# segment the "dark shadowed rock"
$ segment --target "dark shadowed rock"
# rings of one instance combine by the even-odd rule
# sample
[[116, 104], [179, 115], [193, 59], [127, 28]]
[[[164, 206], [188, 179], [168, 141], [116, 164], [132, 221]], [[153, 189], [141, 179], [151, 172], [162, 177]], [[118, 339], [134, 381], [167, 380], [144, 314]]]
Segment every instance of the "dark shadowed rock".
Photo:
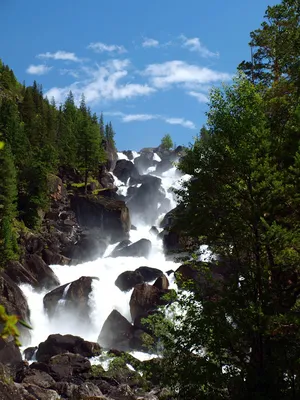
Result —
[[25, 375], [22, 381], [23, 384], [31, 384], [36, 385], [45, 389], [50, 388], [55, 385], [55, 380], [47, 373], [46, 372], [33, 369], [27, 369], [25, 373]]
[[109, 171], [113, 171], [115, 167], [118, 157], [117, 151], [114, 145], [110, 141], [104, 140], [103, 141], [103, 146], [105, 150], [106, 154], [107, 161], [106, 162], [106, 166], [108, 170]]
[[160, 228], [166, 228], [172, 226], [173, 222], [174, 224], [175, 218], [176, 208], [166, 213], [166, 214], [160, 223]]
[[157, 278], [157, 279], [153, 285], [154, 286], [160, 290], [166, 291], [169, 287], [169, 282], [166, 276], [165, 275], [161, 275], [161, 276]]
[[[30, 313], [27, 301], [22, 291], [3, 271], [0, 275], [0, 304], [4, 306], [7, 313], [10, 314], [15, 314], [19, 316], [23, 320], [30, 323]], [[19, 328], [21, 335], [21, 342], [25, 345], [29, 342], [30, 338], [30, 331], [18, 323], [17, 326]], [[0, 329], [1, 331], [1, 324]]]
[[131, 316], [133, 321], [138, 317], [145, 314], [149, 311], [154, 310], [160, 305], [167, 304], [161, 297], [167, 292], [161, 290], [154, 286], [144, 283], [135, 286], [135, 287], [131, 296], [130, 303], [130, 310]]
[[112, 174], [109, 171], [106, 166], [102, 165], [100, 166], [99, 167], [98, 180], [103, 189], [108, 189], [114, 191], [118, 190], [114, 182], [114, 178]]
[[158, 278], [159, 276], [163, 275], [163, 272], [160, 270], [155, 268], [144, 266], [142, 266], [135, 270], [138, 272], [143, 276], [144, 280], [144, 282], [151, 282]]
[[98, 343], [90, 342], [86, 341], [78, 336], [68, 335], [53, 334], [48, 337], [46, 341], [39, 344], [38, 349], [36, 356], [37, 361], [44, 363], [49, 361], [51, 357], [68, 352], [75, 354], [78, 354], [84, 357], [91, 357], [100, 354], [101, 349]]
[[46, 264], [51, 265], [67, 265], [69, 264], [71, 260], [68, 258], [50, 249], [43, 249], [42, 253], [42, 257]]
[[112, 348], [120, 351], [124, 351], [139, 350], [143, 349], [142, 334], [143, 332], [139, 329], [135, 327], [124, 317], [116, 310], [113, 310], [105, 321], [98, 338], [98, 342], [103, 348], [110, 349]]
[[[49, 359], [48, 364], [50, 369], [49, 374], [57, 381], [65, 381], [70, 379], [70, 378], [86, 374], [91, 370], [91, 364], [89, 360], [85, 357], [79, 354], [71, 353], [66, 352], [66, 353], [59, 354], [54, 356]], [[81, 382], [84, 380], [82, 378]], [[86, 376], [82, 376], [83, 378]]]
[[37, 286], [38, 284], [37, 280], [36, 279], [33, 274], [24, 267], [20, 262], [16, 261], [9, 261], [6, 266], [5, 271], [6, 275], [10, 277], [14, 283], [18, 284], [19, 285], [23, 283], [29, 284], [33, 286]]
[[167, 171], [173, 167], [173, 165], [171, 161], [167, 159], [165, 159], [158, 163], [156, 167], [155, 173], [161, 175], [162, 173]]
[[125, 155], [126, 155], [129, 160], [133, 160], [134, 159], [133, 152], [130, 150], [126, 150], [121, 152]]
[[27, 256], [24, 267], [36, 278], [37, 283], [35, 287], [39, 289], [44, 289], [42, 288], [50, 289], [60, 284], [59, 280], [50, 267], [43, 261], [41, 257], [36, 254], [32, 254]]
[[131, 178], [138, 180], [140, 176], [136, 167], [133, 163], [133, 162], [123, 159], [117, 161], [116, 166], [114, 170], [114, 175], [121, 181], [125, 183]]
[[33, 357], [38, 347], [36, 346], [32, 347], [29, 347], [25, 349], [23, 353], [24, 355], [25, 360], [32, 360]]
[[117, 245], [112, 252], [108, 257], [115, 257], [115, 256], [118, 252], [119, 251], [133, 243], [128, 239], [126, 239], [124, 240]]
[[160, 233], [159, 232], [156, 226], [152, 226], [149, 231], [149, 232], [155, 236], [156, 236]]
[[115, 284], [120, 290], [124, 291], [128, 291], [134, 287], [136, 285], [144, 282], [143, 276], [137, 271], [126, 271], [120, 274], [115, 282]]
[[[31, 399], [46, 400], [59, 400], [60, 396], [53, 390], [49, 389], [45, 389], [40, 387], [36, 385], [27, 383], [26, 385], [25, 382], [22, 386], [23, 391], [22, 398], [27, 400]], [[27, 394], [31, 395], [33, 397], [28, 397]]]
[[143, 257], [147, 258], [149, 255], [151, 251], [152, 247], [151, 241], [147, 239], [140, 239], [140, 240], [128, 246], [124, 247], [118, 251], [114, 252], [112, 256], [115, 257]]
[[11, 367], [14, 368], [22, 362], [22, 356], [19, 347], [15, 344], [13, 340], [8, 340], [1, 338], [0, 339], [0, 363]]
[[144, 174], [147, 170], [148, 168], [153, 166], [157, 164], [157, 161], [154, 160], [154, 154], [152, 150], [147, 151], [146, 149], [140, 153], [140, 156], [136, 157], [134, 160], [134, 164], [140, 174]]
[[70, 246], [65, 252], [70, 259], [74, 260], [78, 263], [82, 263], [95, 260], [103, 256], [108, 246], [108, 242], [103, 238], [101, 238], [103, 232], [93, 229], [90, 233], [82, 234], [80, 238], [76, 244]]
[[44, 307], [50, 317], [53, 317], [57, 311], [57, 307], [60, 300], [64, 300], [63, 307], [61, 304], [61, 313], [72, 313], [77, 319], [83, 323], [88, 323], [89, 321], [90, 308], [89, 301], [89, 296], [92, 291], [92, 283], [95, 278], [83, 276], [77, 280], [70, 283], [61, 286], [46, 294], [43, 299]]
[[81, 226], [89, 228], [98, 228], [102, 230], [105, 238], [110, 238], [110, 243], [114, 243], [128, 238], [128, 233], [131, 226], [129, 211], [127, 207], [123, 201], [118, 201], [110, 198], [100, 197], [89, 195], [91, 196], [75, 196], [71, 198], [71, 207], [75, 213], [78, 221]]

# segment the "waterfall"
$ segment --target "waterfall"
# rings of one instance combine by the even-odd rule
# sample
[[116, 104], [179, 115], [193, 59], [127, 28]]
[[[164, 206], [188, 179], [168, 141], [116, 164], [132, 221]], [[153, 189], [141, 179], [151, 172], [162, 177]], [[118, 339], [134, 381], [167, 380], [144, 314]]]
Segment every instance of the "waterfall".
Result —
[[[30, 285], [20, 285], [27, 299], [31, 313], [31, 321], [33, 328], [31, 346], [36, 346], [47, 339], [48, 335], [56, 333], [78, 335], [89, 341], [96, 341], [106, 319], [114, 308], [130, 321], [130, 314], [129, 303], [132, 290], [128, 292], [123, 292], [115, 285], [115, 281], [120, 274], [125, 271], [132, 271], [142, 266], [158, 268], [164, 272], [177, 269], [179, 265], [172, 261], [167, 261], [164, 255], [162, 240], [149, 232], [151, 227], [141, 223], [136, 224], [137, 230], [130, 230], [130, 241], [135, 242], [143, 238], [149, 239], [152, 244], [152, 250], [149, 258], [120, 257], [116, 258], [108, 257], [117, 244], [108, 247], [103, 257], [96, 260], [77, 265], [51, 265], [52, 269], [59, 279], [61, 285], [67, 284], [76, 280], [84, 275], [99, 278], [93, 280], [91, 293], [89, 301], [91, 311], [90, 318], [92, 322], [89, 326], [78, 324], [71, 314], [59, 313], [50, 321], [43, 307], [43, 298], [47, 292], [35, 292]], [[170, 201], [170, 210], [176, 206], [176, 200], [169, 188], [179, 188], [182, 180], [186, 180], [190, 176], [178, 177], [178, 171], [174, 167], [164, 173], [160, 177], [165, 195]], [[119, 188], [118, 192], [126, 195], [129, 182], [124, 183], [115, 178], [115, 182]], [[70, 285], [67, 285], [61, 298], [59, 306], [63, 306]], [[164, 214], [157, 218], [156, 226], [158, 226]], [[150, 169], [149, 174], [155, 175], [155, 169]], [[124, 159], [126, 156], [119, 153], [119, 159]], [[171, 287], [175, 287], [175, 283], [170, 280]], [[135, 157], [139, 154], [135, 153]]]

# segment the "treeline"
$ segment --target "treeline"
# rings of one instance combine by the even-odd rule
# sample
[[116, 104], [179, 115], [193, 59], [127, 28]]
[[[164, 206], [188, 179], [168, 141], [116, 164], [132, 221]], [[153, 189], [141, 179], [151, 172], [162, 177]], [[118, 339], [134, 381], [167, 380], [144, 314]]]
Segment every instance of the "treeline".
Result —
[[171, 323], [157, 324], [158, 334], [164, 344], [161, 377], [166, 385], [171, 385], [178, 400], [242, 400], [300, 399], [300, 11], [300, 0], [283, 0], [279, 5], [268, 7], [262, 27], [251, 33], [252, 61], [240, 63], [237, 75], [232, 84], [212, 91], [206, 125], [181, 162], [182, 171], [193, 176], [181, 192], [181, 207], [187, 211], [179, 221], [179, 225], [190, 237], [198, 238], [200, 244], [208, 245], [211, 251], [220, 260], [209, 263], [188, 262], [195, 280], [189, 285], [190, 293], [180, 292], [178, 301], [183, 312]]
[[75, 104], [73, 94], [70, 92], [64, 104], [57, 108], [54, 99], [50, 101], [43, 96], [42, 87], [35, 82], [30, 86], [21, 85], [16, 79], [12, 70], [0, 61], [0, 141], [5, 143], [0, 153], [0, 264], [4, 264], [8, 260], [18, 257], [16, 231], [18, 221], [22, 221], [27, 228], [36, 228], [40, 222], [39, 211], [47, 208], [48, 198], [48, 189], [47, 180], [50, 173], [57, 173], [59, 167], [77, 169], [84, 177], [86, 187], [89, 175], [97, 175], [99, 164], [105, 162], [106, 156], [105, 149], [109, 146], [114, 148], [114, 131], [111, 123], [104, 124], [103, 114], [99, 117], [88, 108], [83, 95], [79, 107]]

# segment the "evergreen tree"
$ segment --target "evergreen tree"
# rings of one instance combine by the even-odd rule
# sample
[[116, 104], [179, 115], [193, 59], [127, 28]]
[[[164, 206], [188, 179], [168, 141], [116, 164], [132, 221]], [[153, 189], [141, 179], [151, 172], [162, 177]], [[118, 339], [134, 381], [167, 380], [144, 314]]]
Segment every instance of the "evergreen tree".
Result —
[[7, 261], [16, 258], [18, 249], [16, 235], [13, 225], [14, 220], [17, 215], [17, 209], [16, 205], [17, 195], [17, 187], [16, 172], [12, 153], [8, 142], [6, 142], [4, 147], [0, 153], [0, 228], [0, 266], [4, 267]]
[[173, 142], [171, 137], [170, 134], [166, 134], [161, 140], [161, 144], [162, 148], [166, 150], [170, 150], [173, 146]]

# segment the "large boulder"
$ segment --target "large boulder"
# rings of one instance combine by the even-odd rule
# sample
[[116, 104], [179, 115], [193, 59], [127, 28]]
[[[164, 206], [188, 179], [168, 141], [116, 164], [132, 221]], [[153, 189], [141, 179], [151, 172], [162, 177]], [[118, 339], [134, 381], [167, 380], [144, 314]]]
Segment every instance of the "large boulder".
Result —
[[55, 384], [55, 380], [49, 374], [44, 371], [37, 370], [29, 368], [28, 368], [25, 373], [23, 378], [22, 381], [23, 384], [32, 384], [47, 389], [53, 387]]
[[19, 365], [22, 361], [22, 356], [19, 348], [15, 343], [13, 340], [8, 340], [1, 338], [0, 339], [0, 364], [3, 364], [12, 368], [14, 368]]
[[122, 159], [117, 161], [116, 166], [113, 173], [119, 180], [125, 183], [131, 178], [137, 180], [141, 177], [140, 176], [136, 167], [132, 162], [124, 159]]
[[36, 354], [36, 358], [38, 362], [47, 363], [50, 359], [52, 357], [56, 355], [65, 353], [67, 352], [80, 355], [84, 357], [92, 357], [100, 354], [101, 349], [98, 343], [90, 342], [86, 341], [78, 336], [54, 334], [49, 336], [45, 342], [40, 343]]
[[5, 269], [5, 274], [10, 278], [11, 278], [13, 282], [19, 285], [25, 283], [25, 284], [29, 284], [35, 287], [39, 284], [37, 280], [31, 272], [23, 266], [20, 262], [11, 260], [7, 263]]
[[144, 174], [147, 170], [148, 168], [153, 166], [157, 164], [157, 162], [154, 158], [154, 154], [153, 149], [142, 149], [139, 156], [134, 159], [134, 164], [137, 168], [137, 169], [140, 174]]
[[130, 303], [130, 310], [131, 316], [133, 321], [138, 317], [145, 314], [149, 311], [155, 310], [158, 306], [166, 304], [166, 301], [161, 297], [168, 292], [155, 287], [145, 283], [143, 283], [135, 286], [135, 287], [131, 296]]
[[117, 191], [117, 187], [115, 186], [114, 179], [113, 175], [107, 170], [106, 166], [103, 166], [103, 165], [99, 167], [98, 180], [100, 184], [104, 189], [108, 189], [113, 191], [115, 192]]
[[116, 281], [115, 280], [115, 285], [122, 291], [128, 291], [138, 284], [144, 282], [143, 276], [137, 271], [125, 271], [119, 275]]
[[115, 257], [143, 257], [147, 258], [149, 255], [151, 251], [152, 247], [151, 241], [147, 239], [140, 239], [140, 240], [128, 246], [126, 246], [117, 251], [113, 251], [112, 255], [110, 256]]
[[86, 323], [90, 322], [89, 317], [90, 313], [89, 296], [92, 291], [92, 283], [95, 278], [83, 276], [77, 280], [59, 287], [46, 294], [43, 299], [44, 307], [50, 317], [54, 317], [57, 311], [58, 305], [62, 301], [64, 303], [59, 305], [61, 306], [60, 311], [63, 313], [71, 313], [74, 317], [78, 318], [78, 322]]
[[103, 256], [108, 246], [108, 242], [102, 237], [103, 233], [98, 229], [93, 229], [84, 233], [83, 232], [79, 239], [76, 243], [71, 245], [65, 250], [65, 254], [71, 259], [73, 264], [75, 263], [82, 263], [95, 260]]
[[[0, 304], [4, 306], [7, 314], [14, 314], [19, 316], [23, 320], [30, 323], [30, 313], [27, 301], [22, 291], [17, 284], [12, 281], [3, 271], [0, 275]], [[29, 330], [18, 323], [17, 326], [20, 331], [22, 344], [26, 345], [30, 339], [30, 334]], [[0, 326], [0, 332], [1, 330], [1, 324]]]
[[128, 234], [130, 230], [131, 225], [129, 211], [124, 202], [104, 197], [89, 195], [91, 196], [73, 196], [71, 199], [71, 207], [75, 213], [79, 224], [84, 227], [91, 228], [97, 228], [101, 230], [105, 238], [110, 238], [110, 243], [115, 243], [128, 238]]
[[88, 373], [91, 369], [91, 364], [89, 360], [85, 357], [79, 354], [67, 352], [53, 356], [48, 360], [48, 364], [50, 369], [49, 374], [57, 381], [66, 381], [75, 376], [79, 376]]
[[98, 342], [103, 348], [110, 349], [112, 348], [117, 350], [124, 351], [140, 350], [144, 349], [142, 337], [143, 331], [135, 327], [124, 317], [116, 310], [113, 310], [105, 321], [98, 338]]
[[163, 272], [159, 269], [151, 267], [146, 266], [142, 266], [135, 270], [137, 271], [134, 272], [138, 272], [143, 276], [144, 282], [151, 282], [155, 280], [160, 276], [163, 275]]
[[155, 173], [160, 175], [165, 172], [172, 168], [173, 167], [173, 163], [170, 160], [166, 159], [158, 163], [156, 167]]
[[24, 266], [34, 277], [37, 283], [33, 285], [36, 289], [50, 289], [59, 285], [60, 284], [59, 280], [55, 274], [49, 266], [45, 263], [41, 257], [36, 254], [29, 254], [26, 259]]
[[162, 276], [159, 276], [153, 285], [155, 287], [159, 289], [159, 290], [166, 291], [169, 287], [169, 282], [166, 276], [164, 275], [160, 275]]
[[[115, 254], [119, 253], [117, 252], [124, 248], [128, 246], [133, 243], [128, 239], [126, 239], [124, 240], [119, 243], [118, 244], [113, 250], [112, 253], [107, 257], [115, 257]], [[131, 228], [132, 230], [132, 227]]]

